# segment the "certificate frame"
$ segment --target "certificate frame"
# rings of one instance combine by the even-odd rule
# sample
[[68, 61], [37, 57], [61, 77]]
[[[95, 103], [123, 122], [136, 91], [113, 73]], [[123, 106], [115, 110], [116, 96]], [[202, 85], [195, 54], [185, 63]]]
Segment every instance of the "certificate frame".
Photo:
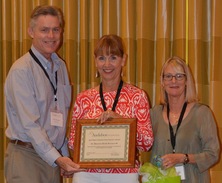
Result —
[[136, 118], [112, 118], [102, 124], [97, 122], [97, 119], [77, 119], [76, 124], [75, 138], [74, 145], [74, 151], [73, 158], [75, 163], [79, 164], [81, 168], [131, 168], [135, 166], [136, 146], [136, 135], [137, 131]]

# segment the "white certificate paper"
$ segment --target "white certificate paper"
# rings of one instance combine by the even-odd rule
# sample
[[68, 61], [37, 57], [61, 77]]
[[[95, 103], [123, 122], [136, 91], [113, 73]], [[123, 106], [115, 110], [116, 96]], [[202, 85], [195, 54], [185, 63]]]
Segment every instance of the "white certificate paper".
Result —
[[100, 125], [98, 126], [93, 126], [95, 127], [87, 126], [83, 126], [82, 130], [82, 134], [81, 151], [80, 161], [111, 161], [109, 160], [116, 161], [127, 161], [128, 159], [129, 136], [129, 125], [110, 125], [102, 126], [104, 125]]

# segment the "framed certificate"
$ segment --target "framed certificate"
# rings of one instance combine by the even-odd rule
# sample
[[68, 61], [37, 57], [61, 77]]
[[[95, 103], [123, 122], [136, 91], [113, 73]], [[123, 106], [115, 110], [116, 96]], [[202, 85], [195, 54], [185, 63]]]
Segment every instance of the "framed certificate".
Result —
[[76, 126], [76, 130], [74, 148], [74, 162], [80, 165], [81, 168], [112, 168], [119, 167], [117, 168], [128, 167], [134, 167], [135, 160], [136, 142], [136, 118], [116, 118], [107, 121], [103, 124], [99, 124], [96, 119], [81, 119], [77, 120]]

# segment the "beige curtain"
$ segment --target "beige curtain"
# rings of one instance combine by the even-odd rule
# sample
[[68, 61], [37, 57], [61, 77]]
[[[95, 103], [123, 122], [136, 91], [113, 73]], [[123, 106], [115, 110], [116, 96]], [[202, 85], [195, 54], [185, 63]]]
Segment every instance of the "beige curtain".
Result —
[[[177, 55], [185, 59], [192, 69], [195, 78], [199, 96], [201, 102], [210, 106], [214, 113], [217, 122], [220, 139], [222, 139], [222, 114], [220, 105], [222, 104], [222, 26], [221, 22], [222, 16], [222, 0], [0, 0], [0, 83], [0, 140], [0, 180], [4, 183], [4, 168], [3, 163], [5, 150], [7, 145], [4, 133], [7, 123], [4, 100], [3, 87], [6, 76], [13, 62], [27, 51], [30, 47], [31, 41], [27, 33], [27, 29], [30, 15], [33, 8], [38, 5], [43, 4], [55, 5], [59, 7], [63, 10], [65, 18], [65, 29], [63, 41], [64, 43], [59, 52], [66, 62], [74, 88], [73, 95], [73, 103], [77, 93], [98, 84], [100, 80], [95, 78], [95, 69], [93, 57], [93, 52], [96, 41], [104, 34], [108, 34], [112, 33], [120, 35], [124, 40], [128, 56], [127, 64], [124, 70], [124, 80], [143, 88], [149, 95], [152, 105], [158, 104], [159, 98], [159, 76], [162, 63], [170, 56]], [[212, 183], [219, 183], [222, 179], [222, 160], [211, 169]], [[145, 162], [148, 158], [146, 152], [142, 157]], [[64, 178], [64, 182], [70, 182], [72, 181]]]

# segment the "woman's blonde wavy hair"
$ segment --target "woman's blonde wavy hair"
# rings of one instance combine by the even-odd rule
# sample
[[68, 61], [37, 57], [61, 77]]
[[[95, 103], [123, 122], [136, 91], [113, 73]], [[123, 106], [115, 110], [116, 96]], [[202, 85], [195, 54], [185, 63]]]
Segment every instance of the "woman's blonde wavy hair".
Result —
[[175, 56], [174, 56], [172, 57], [171, 57], [163, 64], [160, 77], [161, 88], [160, 97], [160, 103], [163, 104], [167, 104], [168, 102], [168, 96], [163, 86], [163, 80], [164, 72], [167, 66], [171, 64], [174, 68], [176, 72], [181, 72], [181, 68], [186, 75], [185, 99], [188, 103], [193, 102], [197, 102], [198, 100], [197, 96], [196, 91], [195, 85], [192, 73], [189, 67], [184, 60], [179, 57]]

